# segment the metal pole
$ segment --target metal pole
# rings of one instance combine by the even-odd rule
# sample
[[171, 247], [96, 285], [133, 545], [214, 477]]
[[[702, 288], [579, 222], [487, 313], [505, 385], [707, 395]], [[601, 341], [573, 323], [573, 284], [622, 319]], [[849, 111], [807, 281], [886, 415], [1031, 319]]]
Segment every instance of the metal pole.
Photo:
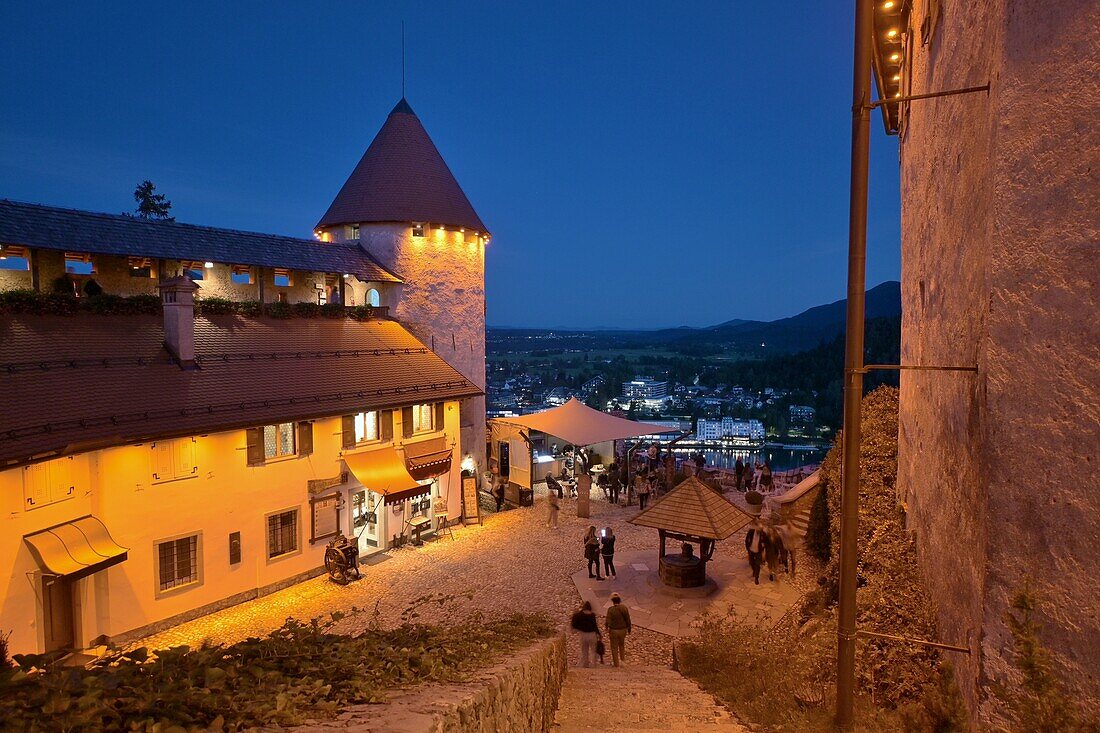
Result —
[[865, 314], [865, 266], [869, 153], [873, 16], [873, 0], [855, 0], [855, 15], [849, 237], [844, 396], [839, 599], [836, 722], [842, 728], [849, 727], [854, 719], [856, 626], [857, 548], [861, 403], [862, 399]]

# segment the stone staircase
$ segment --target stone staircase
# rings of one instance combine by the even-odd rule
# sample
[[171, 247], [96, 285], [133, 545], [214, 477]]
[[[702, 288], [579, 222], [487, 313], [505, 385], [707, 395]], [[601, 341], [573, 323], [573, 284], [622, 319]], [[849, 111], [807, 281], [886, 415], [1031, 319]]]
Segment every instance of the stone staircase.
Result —
[[709, 694], [700, 689], [696, 684], [670, 668], [653, 666], [626, 667], [598, 666], [594, 668], [569, 668], [559, 702], [555, 723], [552, 729], [553, 733], [579, 733], [592, 731], [625, 733], [648, 731], [707, 733], [745, 733], [745, 729]]

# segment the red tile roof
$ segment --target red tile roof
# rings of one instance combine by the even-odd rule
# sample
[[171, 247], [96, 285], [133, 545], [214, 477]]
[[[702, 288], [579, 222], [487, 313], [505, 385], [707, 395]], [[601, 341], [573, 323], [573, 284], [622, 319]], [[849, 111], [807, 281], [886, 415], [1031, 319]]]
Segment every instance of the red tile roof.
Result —
[[426, 131], [406, 100], [402, 99], [395, 107], [317, 226], [322, 227], [344, 224], [372, 222], [406, 222], [433, 223], [462, 227], [481, 232], [487, 231], [485, 227]]
[[216, 316], [195, 318], [196, 370], [182, 370], [165, 351], [161, 316], [106, 315], [45, 316], [20, 314], [0, 317], [0, 465], [19, 463], [38, 456], [69, 453], [157, 438], [191, 435], [276, 422], [332, 416], [355, 411], [478, 395], [480, 390], [395, 322], [386, 320], [360, 322], [347, 319], [275, 319]]

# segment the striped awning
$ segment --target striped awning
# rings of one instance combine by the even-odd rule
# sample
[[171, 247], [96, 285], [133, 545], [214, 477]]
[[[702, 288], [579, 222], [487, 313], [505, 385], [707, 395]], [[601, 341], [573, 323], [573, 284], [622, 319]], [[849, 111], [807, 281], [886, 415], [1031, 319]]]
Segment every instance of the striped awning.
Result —
[[116, 544], [104, 524], [96, 517], [90, 515], [24, 536], [24, 541], [32, 555], [44, 573], [74, 579], [84, 577], [126, 560], [128, 549]]
[[448, 473], [451, 468], [453, 449], [448, 447], [444, 436], [414, 443], [408, 443], [404, 445], [407, 470], [412, 477], [418, 480], [433, 478]]
[[432, 487], [422, 485], [408, 472], [405, 462], [392, 446], [362, 452], [345, 454], [342, 457], [348, 468], [366, 489], [384, 495], [384, 504], [392, 504], [416, 496], [429, 493]]

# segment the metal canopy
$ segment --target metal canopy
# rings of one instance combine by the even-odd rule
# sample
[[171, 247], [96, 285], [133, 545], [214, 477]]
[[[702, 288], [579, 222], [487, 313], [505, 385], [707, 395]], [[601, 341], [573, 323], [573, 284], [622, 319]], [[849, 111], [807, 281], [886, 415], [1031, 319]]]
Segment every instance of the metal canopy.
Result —
[[90, 515], [24, 536], [24, 541], [35, 560], [44, 573], [76, 580], [126, 560], [128, 549], [116, 544], [104, 524], [96, 517]]

